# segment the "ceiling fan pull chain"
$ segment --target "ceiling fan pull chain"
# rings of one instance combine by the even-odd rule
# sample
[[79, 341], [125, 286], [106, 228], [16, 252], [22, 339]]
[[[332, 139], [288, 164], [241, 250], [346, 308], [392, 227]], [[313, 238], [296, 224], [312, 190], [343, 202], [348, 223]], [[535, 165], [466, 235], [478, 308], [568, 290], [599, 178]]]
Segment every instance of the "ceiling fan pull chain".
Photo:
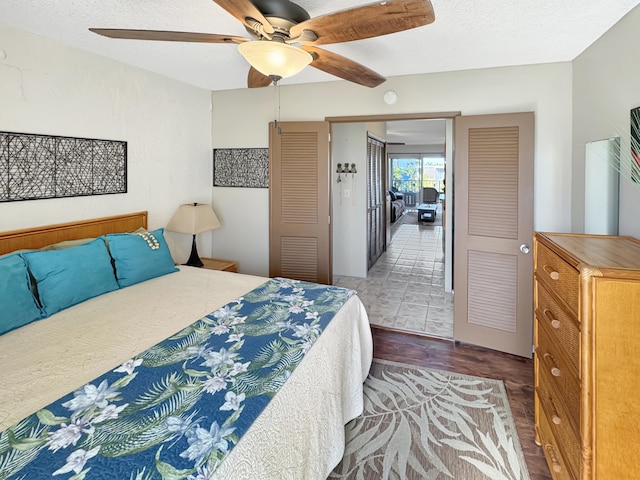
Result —
[[281, 88], [279, 83], [276, 83], [277, 101], [277, 118], [279, 122], [281, 119]]
[[274, 128], [277, 130], [278, 134], [281, 134], [281, 130], [278, 124], [280, 120], [280, 95], [279, 78], [275, 77], [271, 77], [273, 78], [274, 92]]

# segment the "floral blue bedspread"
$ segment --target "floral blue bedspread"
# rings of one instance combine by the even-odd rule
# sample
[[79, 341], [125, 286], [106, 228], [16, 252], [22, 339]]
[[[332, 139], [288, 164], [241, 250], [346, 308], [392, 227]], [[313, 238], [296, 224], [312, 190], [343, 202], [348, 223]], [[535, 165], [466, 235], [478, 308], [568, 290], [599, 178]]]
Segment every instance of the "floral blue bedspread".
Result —
[[0, 479], [37, 479], [53, 477], [72, 480], [90, 479], [147, 480], [204, 480], [214, 471], [289, 377], [338, 310], [354, 292], [343, 288], [276, 278], [206, 316], [169, 338], [18, 423], [0, 434]]

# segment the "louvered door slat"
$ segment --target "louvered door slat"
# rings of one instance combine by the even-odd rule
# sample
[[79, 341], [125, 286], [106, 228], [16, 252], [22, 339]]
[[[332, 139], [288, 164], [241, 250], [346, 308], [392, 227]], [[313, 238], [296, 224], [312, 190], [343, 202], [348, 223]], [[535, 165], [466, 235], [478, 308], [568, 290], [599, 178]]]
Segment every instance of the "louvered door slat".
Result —
[[282, 171], [281, 200], [282, 223], [316, 224], [318, 220], [318, 192], [317, 137], [314, 132], [302, 133], [283, 133], [282, 142], [283, 151], [281, 159]]
[[507, 128], [478, 128], [469, 130], [469, 180], [468, 184], [469, 196], [468, 224], [469, 234], [475, 235], [504, 238], [518, 238], [518, 127]]
[[307, 281], [316, 281], [318, 274], [317, 266], [318, 244], [317, 238], [291, 237], [283, 237], [281, 242], [282, 268], [282, 276]]
[[468, 311], [469, 323], [510, 332], [516, 332], [516, 296], [517, 274], [517, 257], [509, 255], [502, 255], [477, 251], [469, 251], [468, 260]]

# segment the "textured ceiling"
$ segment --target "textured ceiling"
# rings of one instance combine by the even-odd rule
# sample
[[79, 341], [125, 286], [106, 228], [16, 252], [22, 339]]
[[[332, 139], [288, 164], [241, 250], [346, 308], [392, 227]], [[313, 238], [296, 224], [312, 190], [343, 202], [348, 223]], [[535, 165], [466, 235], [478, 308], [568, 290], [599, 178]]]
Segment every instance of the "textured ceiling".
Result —
[[[323, 47], [371, 68], [386, 77], [401, 75], [515, 65], [571, 61], [635, 6], [639, 0], [433, 0], [436, 19], [433, 24], [407, 31], [376, 38]], [[245, 88], [248, 66], [234, 45], [117, 40], [101, 37], [88, 31], [88, 27], [171, 30], [246, 36], [246, 31], [240, 23], [211, 0], [0, 0], [0, 23], [30, 32], [211, 90]], [[360, 0], [297, 0], [312, 17], [368, 3]], [[338, 80], [332, 76], [308, 66], [303, 72], [282, 82], [288, 84]], [[10, 46], [0, 44], [0, 50], [4, 50], [10, 60]]]
[[[347, 57], [372, 69], [386, 77], [402, 75], [505, 66], [571, 61], [640, 2], [635, 0], [432, 0], [436, 19], [433, 24], [407, 31], [376, 38], [321, 47]], [[118, 40], [102, 37], [88, 31], [89, 27], [170, 30], [248, 36], [241, 23], [211, 0], [0, 0], [0, 24], [23, 30], [145, 69], [206, 89], [219, 90], [246, 88], [248, 65], [234, 45]], [[443, 122], [414, 122], [388, 122], [388, 141], [409, 144], [443, 144]], [[370, 3], [366, 0], [297, 0], [298, 4], [307, 10], [312, 17]], [[282, 85], [340, 80], [308, 66], [301, 73], [283, 80]], [[8, 63], [11, 59], [11, 46], [0, 45]]]

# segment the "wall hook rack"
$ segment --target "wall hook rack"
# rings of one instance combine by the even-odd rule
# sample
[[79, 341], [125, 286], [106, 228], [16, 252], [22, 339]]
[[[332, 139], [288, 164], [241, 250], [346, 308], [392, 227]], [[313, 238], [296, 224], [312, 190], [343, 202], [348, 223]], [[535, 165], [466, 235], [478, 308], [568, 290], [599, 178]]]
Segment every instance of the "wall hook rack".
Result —
[[350, 164], [346, 163], [343, 165], [342, 163], [338, 163], [337, 166], [336, 173], [341, 174], [341, 173], [348, 174], [350, 173], [353, 174], [357, 173], [356, 163], [352, 163]]

